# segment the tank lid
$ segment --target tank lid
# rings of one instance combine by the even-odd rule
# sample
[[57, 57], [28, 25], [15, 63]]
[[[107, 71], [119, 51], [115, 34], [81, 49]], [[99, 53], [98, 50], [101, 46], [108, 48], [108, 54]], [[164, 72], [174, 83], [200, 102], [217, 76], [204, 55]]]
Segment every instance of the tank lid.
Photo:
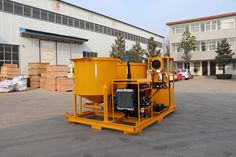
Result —
[[71, 61], [119, 61], [119, 59], [106, 57], [88, 57], [86, 58], [79, 58], [71, 59]]

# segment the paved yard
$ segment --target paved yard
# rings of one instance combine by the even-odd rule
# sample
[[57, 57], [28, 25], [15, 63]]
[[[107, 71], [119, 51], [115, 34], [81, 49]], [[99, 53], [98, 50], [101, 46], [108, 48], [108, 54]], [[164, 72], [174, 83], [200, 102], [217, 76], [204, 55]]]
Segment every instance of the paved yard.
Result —
[[123, 135], [121, 132], [109, 130], [97, 131], [83, 125], [73, 125], [64, 120], [64, 113], [67, 111], [72, 111], [72, 98], [71, 93], [58, 93], [48, 92], [40, 89], [17, 93], [0, 94], [0, 157], [62, 157], [66, 156], [87, 157], [99, 157], [122, 156], [129, 157], [133, 156], [176, 157], [205, 157], [209, 156], [220, 157], [236, 157], [236, 80], [224, 81], [209, 79], [193, 79], [195, 80], [182, 81], [176, 83], [176, 97], [177, 111], [159, 124], [155, 124], [144, 130], [143, 134], [139, 135]]

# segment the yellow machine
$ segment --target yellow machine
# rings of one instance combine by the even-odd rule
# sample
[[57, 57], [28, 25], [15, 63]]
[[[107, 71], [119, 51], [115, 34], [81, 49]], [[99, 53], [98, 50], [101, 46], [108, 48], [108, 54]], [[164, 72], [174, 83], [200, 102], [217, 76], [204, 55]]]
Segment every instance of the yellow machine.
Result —
[[[73, 59], [74, 67], [74, 80], [75, 82], [73, 96], [74, 94], [74, 113], [72, 114], [66, 113], [66, 120], [75, 123], [79, 123], [89, 125], [93, 128], [96, 129], [108, 128], [122, 131], [126, 134], [136, 134], [141, 133], [144, 128], [156, 122], [160, 122], [167, 115], [175, 111], [174, 96], [174, 80], [170, 83], [170, 75], [174, 73], [174, 62], [173, 58], [167, 57], [158, 57], [156, 58], [149, 58], [146, 60], [146, 64], [136, 63], [126, 63], [114, 58], [85, 58]], [[79, 95], [79, 106], [76, 102]]]

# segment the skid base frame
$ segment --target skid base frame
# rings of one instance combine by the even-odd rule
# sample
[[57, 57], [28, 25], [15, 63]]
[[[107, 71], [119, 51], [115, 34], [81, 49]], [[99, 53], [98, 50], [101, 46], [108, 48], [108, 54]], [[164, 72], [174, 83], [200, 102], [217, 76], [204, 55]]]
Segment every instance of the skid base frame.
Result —
[[87, 118], [87, 116], [92, 115], [90, 116], [97, 114], [94, 112], [90, 111], [79, 114], [75, 116], [68, 113], [67, 112], [65, 117], [67, 121], [74, 123], [78, 123], [87, 125], [91, 126], [91, 128], [99, 130], [101, 130], [104, 128], [116, 130], [123, 131], [124, 134], [138, 134], [142, 133], [143, 129], [147, 127], [156, 122], [160, 122], [161, 121], [167, 116], [173, 112], [175, 111], [175, 105], [171, 105], [169, 109], [164, 111], [161, 113], [157, 115], [152, 118], [148, 118], [144, 119], [138, 123], [134, 124], [136, 125], [131, 125], [123, 124], [119, 123], [119, 118], [118, 120], [110, 121], [101, 121]]

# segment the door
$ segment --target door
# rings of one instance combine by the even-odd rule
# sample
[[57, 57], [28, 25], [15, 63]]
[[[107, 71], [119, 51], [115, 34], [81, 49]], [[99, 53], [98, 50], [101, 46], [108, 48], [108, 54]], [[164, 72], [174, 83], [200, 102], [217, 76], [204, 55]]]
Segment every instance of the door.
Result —
[[202, 62], [202, 74], [203, 76], [207, 76], [208, 74], [208, 62]]
[[190, 69], [190, 63], [184, 63], [184, 68], [186, 69]]
[[210, 64], [210, 75], [214, 76], [215, 74], [216, 76], [216, 66], [215, 62], [211, 61]]
[[52, 65], [56, 65], [56, 42], [48, 41], [40, 41], [40, 46], [41, 58], [41, 62], [47, 62], [51, 64]]
[[57, 64], [62, 65], [69, 65], [70, 63], [71, 55], [70, 44], [66, 43], [62, 43], [58, 42], [57, 45]]

